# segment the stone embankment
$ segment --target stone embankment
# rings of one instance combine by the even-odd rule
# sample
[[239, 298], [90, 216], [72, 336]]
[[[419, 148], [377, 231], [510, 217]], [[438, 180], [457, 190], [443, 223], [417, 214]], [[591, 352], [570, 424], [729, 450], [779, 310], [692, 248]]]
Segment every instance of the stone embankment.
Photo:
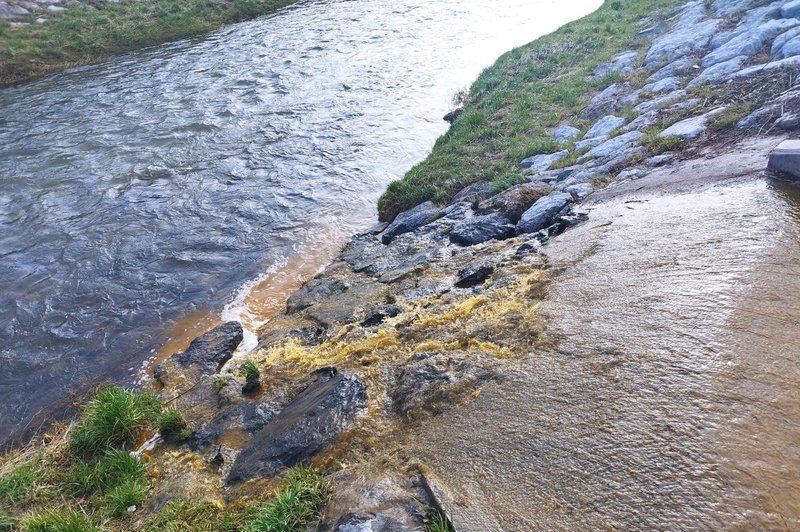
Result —
[[[598, 187], [638, 179], [655, 170], [698, 155], [701, 150], [724, 151], [726, 144], [742, 137], [791, 131], [800, 126], [800, 87], [796, 87], [795, 68], [800, 69], [800, 1], [758, 2], [754, 0], [689, 2], [669, 20], [654, 20], [639, 33], [635, 48], [596, 68], [592, 77], [601, 86], [579, 115], [594, 122], [586, 131], [565, 122], [552, 131], [562, 148], [554, 153], [533, 155], [520, 162], [529, 181], [497, 193], [488, 181], [471, 184], [444, 207], [428, 201], [352, 239], [332, 265], [287, 300], [287, 310], [262, 328], [258, 349], [249, 355], [265, 372], [256, 394], [241, 394], [246, 382], [226, 362], [242, 334], [234, 324], [223, 325], [162, 365], [155, 372], [164, 392], [184, 412], [195, 432], [183, 452], [196, 455], [207, 467], [177, 467], [163, 454], [154, 458], [172, 479], [154, 487], [158, 499], [191, 494], [191, 486], [213, 484], [227, 497], [275, 477], [283, 468], [308, 461], [323, 466], [350, 464], [333, 477], [337, 484], [324, 530], [395, 530], [419, 527], [423, 516], [415, 500], [430, 500], [423, 464], [404, 464], [391, 444], [393, 432], [475, 396], [486, 382], [499, 381], [518, 355], [551, 343], [537, 312], [550, 276], [541, 249], [552, 238], [588, 218], [580, 203]], [[216, 355], [207, 351], [212, 344], [220, 347]]]

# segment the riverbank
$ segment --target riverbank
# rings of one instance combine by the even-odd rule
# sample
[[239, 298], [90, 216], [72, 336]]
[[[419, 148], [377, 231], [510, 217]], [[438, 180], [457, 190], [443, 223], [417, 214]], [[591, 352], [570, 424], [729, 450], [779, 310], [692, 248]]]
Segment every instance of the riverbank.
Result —
[[[180, 427], [140, 446], [162, 423], [148, 422], [127, 443], [147, 465], [149, 485], [123, 516], [104, 517], [103, 502], [87, 501], [86, 518], [110, 528], [157, 529], [152, 523], [188, 522], [188, 500], [199, 503], [219, 520], [243, 503], [257, 507], [284, 488], [279, 479], [287, 469], [303, 463], [323, 472], [330, 487], [318, 516], [321, 530], [449, 529], [468, 530], [573, 529], [591, 523], [594, 528], [684, 528], [694, 526], [793, 529], [800, 525], [796, 494], [799, 449], [796, 433], [798, 364], [785, 354], [800, 344], [795, 326], [798, 225], [797, 191], [765, 175], [767, 153], [800, 126], [800, 94], [791, 42], [800, 34], [800, 6], [742, 0], [732, 12], [728, 2], [686, 2], [676, 11], [640, 12], [629, 37], [575, 68], [586, 88], [520, 153], [505, 153], [517, 144], [502, 137], [503, 129], [485, 130], [458, 150], [474, 147], [517, 165], [508, 180], [490, 170], [466, 178], [457, 194], [449, 188], [450, 174], [409, 173], [407, 210], [351, 240], [330, 266], [288, 299], [285, 310], [260, 329], [257, 349], [234, 358], [243, 330], [234, 322], [218, 327], [155, 368], [154, 389], [180, 413]], [[55, 506], [46, 496], [3, 508], [24, 528], [46, 508], [60, 512], [83, 497], [69, 492]], [[2, 471], [4, 482], [52, 448], [55, 437], [46, 435], [20, 454], [6, 457]], [[469, 101], [453, 125], [466, 135], [482, 98]], [[541, 72], [551, 89], [574, 84], [571, 72]], [[626, 11], [627, 2], [610, 2], [588, 20]], [[515, 57], [532, 68], [548, 60], [541, 53]], [[416, 196], [421, 181], [443, 196]], [[498, 101], [516, 101], [509, 88], [494, 95]], [[584, 20], [574, 24], [589, 33], [598, 29]], [[26, 492], [39, 493], [36, 477], [30, 479]], [[566, 27], [558, 35], [581, 40]]]
[[218, 2], [165, 0], [143, 1], [124, 0], [117, 2], [58, 2], [31, 3], [11, 0], [3, 3], [0, 21], [0, 87], [27, 81], [68, 68], [101, 62], [113, 55], [170, 41], [201, 35], [217, 29], [225, 25], [267, 15], [297, 0], [241, 0], [233, 2]]

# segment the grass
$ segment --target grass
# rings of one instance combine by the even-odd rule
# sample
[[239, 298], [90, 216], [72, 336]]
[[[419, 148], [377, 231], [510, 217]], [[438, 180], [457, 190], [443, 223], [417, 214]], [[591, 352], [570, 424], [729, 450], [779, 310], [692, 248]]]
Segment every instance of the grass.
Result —
[[177, 409], [170, 407], [159, 414], [157, 421], [159, 433], [167, 439], [182, 437], [185, 433], [187, 426], [186, 422], [182, 414]]
[[228, 377], [220, 375], [213, 380], [212, 387], [214, 391], [218, 393], [225, 387], [229, 384]]
[[570, 123], [579, 127], [583, 125], [577, 116], [584, 97], [601, 87], [588, 78], [595, 66], [608, 61], [633, 43], [641, 21], [657, 10], [672, 7], [674, 0], [617, 0], [606, 2], [598, 11], [533, 42], [504, 54], [494, 65], [483, 72], [469, 90], [464, 109], [445, 135], [438, 139], [429, 157], [411, 169], [401, 180], [391, 183], [378, 202], [381, 220], [390, 220], [397, 214], [427, 200], [443, 203], [465, 186], [481, 180], [512, 182], [505, 177], [519, 172], [519, 161], [534, 154], [555, 151], [558, 147], [549, 130], [560, 123]]
[[172, 409], [163, 410], [162, 401], [152, 394], [111, 386], [100, 389], [92, 400], [87, 403], [79, 421], [57, 438], [49, 437], [36, 454], [24, 453], [3, 457], [0, 481], [0, 530], [84, 531], [104, 529], [130, 529], [128, 517], [130, 507], [140, 507], [145, 501], [150, 488], [147, 465], [127, 450], [154, 430], [159, 422], [176, 417]]
[[727, 107], [722, 111], [709, 118], [708, 123], [708, 127], [714, 131], [718, 131], [730, 128], [734, 126], [743, 118], [749, 114], [753, 109], [753, 105], [748, 102], [740, 102]]
[[95, 524], [83, 513], [73, 509], [51, 509], [30, 517], [23, 521], [22, 529], [28, 532], [89, 532], [98, 531], [101, 529]]
[[455, 530], [448, 518], [439, 511], [430, 510], [425, 520], [425, 528], [426, 532], [455, 532]]
[[[6, 21], [0, 21], [0, 85], [12, 84], [76, 65], [98, 62], [114, 54], [164, 42], [203, 34], [227, 24], [250, 19], [273, 12], [297, 0], [156, 0], [144, 2], [133, 0], [123, 0], [117, 3], [109, 2], [97, 9], [84, 6], [74, 6], [60, 14], [47, 13], [48, 22], [41, 24], [34, 23], [13, 29]], [[32, 14], [31, 23], [38, 16]]]
[[20, 504], [30, 498], [31, 492], [34, 488], [39, 474], [38, 468], [33, 463], [25, 463], [15, 468], [8, 476], [0, 478], [0, 500], [12, 505]]
[[246, 521], [247, 512], [238, 511], [229, 509], [223, 509], [211, 502], [192, 502], [180, 500], [170, 502], [162, 508], [160, 512], [151, 518], [143, 529], [154, 532], [184, 532], [188, 530], [195, 532], [236, 532], [240, 530]]
[[258, 367], [254, 361], [249, 359], [242, 363], [239, 369], [241, 373], [247, 381], [255, 380], [260, 377], [260, 371]]
[[161, 411], [162, 403], [155, 395], [113, 386], [108, 386], [99, 390], [95, 398], [83, 410], [81, 422], [71, 433], [71, 445], [74, 452], [79, 455], [89, 456], [104, 452], [114, 447], [132, 445], [142, 430], [152, 425]]
[[308, 526], [318, 522], [322, 514], [322, 510], [329, 496], [330, 487], [324, 477], [314, 470], [303, 467], [298, 467], [291, 470], [284, 480], [282, 488], [276, 493], [273, 499], [260, 507], [254, 520], [245, 528], [245, 532], [304, 532]]
[[672, 136], [662, 137], [659, 135], [662, 130], [663, 129], [657, 128], [648, 132], [642, 140], [642, 145], [649, 149], [649, 155], [658, 155], [670, 151], [677, 150], [682, 146], [684, 142], [682, 138], [678, 136]]

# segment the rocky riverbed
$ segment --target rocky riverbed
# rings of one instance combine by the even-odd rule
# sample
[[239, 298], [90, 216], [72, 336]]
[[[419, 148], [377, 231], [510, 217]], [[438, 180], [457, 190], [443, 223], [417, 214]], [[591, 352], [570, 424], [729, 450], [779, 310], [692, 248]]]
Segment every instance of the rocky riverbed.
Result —
[[[267, 490], [285, 468], [306, 462], [326, 470], [335, 487], [321, 530], [420, 530], [428, 505], [449, 515], [458, 530], [751, 528], [792, 529], [800, 528], [798, 411], [800, 367], [791, 355], [800, 345], [797, 302], [800, 220], [797, 188], [765, 173], [769, 152], [799, 128], [800, 1], [688, 1], [678, 11], [646, 21], [631, 49], [595, 70], [598, 92], [588, 96], [575, 122], [553, 128], [562, 149], [522, 159], [526, 181], [500, 192], [488, 181], [471, 184], [444, 206], [426, 202], [352, 238], [332, 264], [288, 299], [285, 310], [261, 328], [256, 350], [234, 357], [243, 332], [235, 321], [216, 328], [155, 368], [155, 387], [183, 413], [193, 433], [184, 443], [161, 443], [145, 451], [156, 473], [148, 510], [154, 511], [173, 498], [233, 501]], [[239, 369], [246, 356], [260, 371], [246, 375]]]

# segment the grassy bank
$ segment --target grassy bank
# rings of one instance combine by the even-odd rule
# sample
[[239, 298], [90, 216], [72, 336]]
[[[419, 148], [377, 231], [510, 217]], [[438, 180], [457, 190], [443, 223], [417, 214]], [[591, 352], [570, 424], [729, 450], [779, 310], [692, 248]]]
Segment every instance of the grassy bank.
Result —
[[580, 127], [588, 127], [577, 116], [584, 104], [584, 98], [599, 87], [607, 87], [608, 81], [594, 85], [586, 78], [595, 67], [630, 47], [643, 21], [658, 10], [672, 7], [676, 0], [607, 0], [598, 11], [533, 42], [505, 54], [491, 67], [485, 70], [469, 90], [463, 110], [446, 134], [438, 139], [429, 157], [414, 167], [400, 180], [392, 183], [378, 202], [381, 220], [389, 220], [400, 212], [430, 199], [442, 203], [466, 185], [483, 180], [493, 180], [499, 189], [522, 181], [518, 163], [524, 158], [539, 153], [555, 151], [557, 146], [549, 131], [555, 126], [567, 121]]
[[44, 437], [40, 443], [32, 443], [23, 450], [0, 458], [0, 530], [75, 532], [114, 530], [180, 531], [185, 530], [263, 532], [304, 530], [318, 519], [331, 488], [319, 473], [303, 467], [290, 469], [275, 493], [267, 493], [265, 502], [235, 504], [226, 507], [214, 502], [173, 500], [152, 514], [146, 510], [152, 481], [147, 458], [129, 452], [156, 431], [177, 440], [187, 437], [182, 416], [175, 409], [169, 408], [155, 395], [111, 386], [100, 390], [94, 399], [87, 404], [78, 422], [54, 435]]
[[297, 0], [123, 0], [118, 3], [108, 3], [98, 9], [85, 6], [75, 6], [60, 14], [46, 14], [49, 20], [43, 24], [35, 24], [13, 28], [6, 22], [0, 20], [0, 85], [8, 85], [27, 80], [69, 67], [98, 62], [114, 54], [168, 41], [203, 34], [226, 24], [250, 19], [273, 12]]

